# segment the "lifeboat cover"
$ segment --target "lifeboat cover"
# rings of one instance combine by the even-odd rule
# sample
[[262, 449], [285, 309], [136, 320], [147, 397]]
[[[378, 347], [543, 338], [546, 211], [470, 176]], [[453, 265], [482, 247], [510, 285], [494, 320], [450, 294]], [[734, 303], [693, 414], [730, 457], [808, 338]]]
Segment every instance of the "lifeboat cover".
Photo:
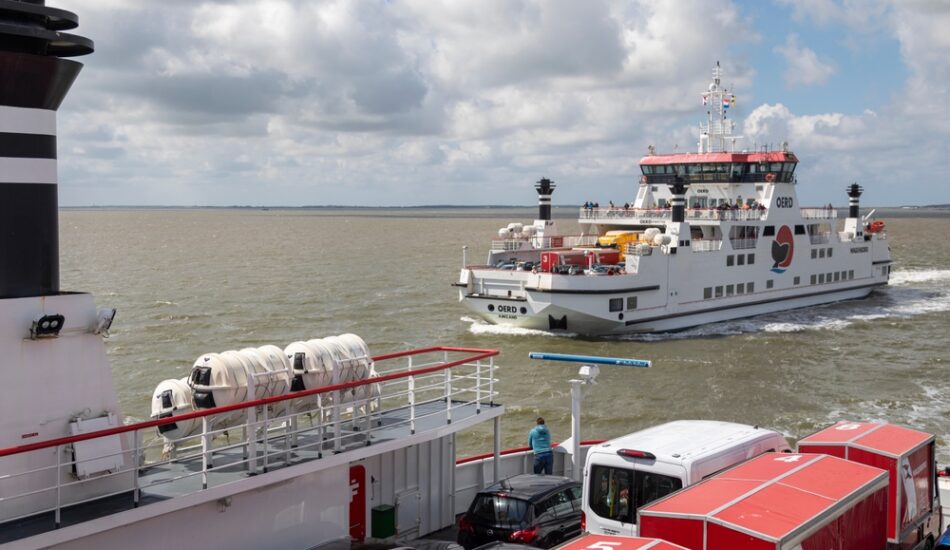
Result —
[[693, 549], [722, 550], [739, 548], [797, 550], [804, 548], [829, 548], [844, 550], [885, 547], [887, 473], [880, 469], [826, 455], [809, 454], [767, 453], [639, 509], [639, 533], [644, 536], [658, 537]]

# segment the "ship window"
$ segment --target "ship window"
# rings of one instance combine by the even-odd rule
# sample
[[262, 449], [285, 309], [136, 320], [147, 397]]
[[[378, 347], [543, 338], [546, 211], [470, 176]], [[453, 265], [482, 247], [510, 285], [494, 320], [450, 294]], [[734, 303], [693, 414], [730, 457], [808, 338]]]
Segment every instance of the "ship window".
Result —
[[661, 208], [665, 208], [667, 203], [667, 200], [663, 198], [659, 198], [657, 201], [658, 207]]
[[658, 190], [657, 186], [651, 186], [651, 191], [653, 192], [657, 192]]
[[631, 297], [627, 297], [627, 305], [626, 309], [629, 311], [631, 310], [635, 310], [637, 307], [637, 297], [635, 296], [629, 296]]
[[746, 286], [747, 292], [749, 293], [753, 293], [754, 291], [754, 283], [752, 282], [748, 282]]
[[834, 275], [834, 282], [838, 282], [840, 279], [840, 274], [839, 272], [835, 272]]
[[757, 193], [761, 193], [763, 190], [763, 186], [759, 185], [757, 185], [755, 186], [755, 190]]
[[827, 251], [827, 257], [831, 258], [833, 253], [833, 248], [828, 248]]
[[763, 236], [767, 236], [766, 237], [775, 235], [775, 226], [771, 225], [768, 225], [764, 227], [763, 232]]
[[739, 294], [744, 294], [745, 287], [745, 283], [738, 283], [736, 286], [736, 293]]
[[811, 257], [812, 259], [816, 259], [817, 257], [817, 249], [811, 249]]
[[818, 274], [818, 282], [819, 284], [823, 284], [825, 282], [825, 278], [824, 274]]
[[797, 163], [787, 162], [785, 163], [784, 164], [784, 171], [790, 174], [794, 172]]
[[849, 279], [853, 279], [854, 277], [854, 272], [853, 270], [849, 270], [848, 273], [848, 277]]
[[738, 255], [737, 256], [737, 265], [742, 266], [740, 265], [744, 265], [745, 261], [745, 256], [744, 254], [740, 254]]
[[793, 285], [799, 285], [800, 283], [800, 278], [799, 276], [795, 276], [793, 279]]
[[733, 296], [734, 294], [734, 285], [729, 284], [731, 285], [726, 285], [726, 296]]
[[623, 298], [611, 298], [609, 301], [609, 311], [612, 312], [623, 311]]
[[723, 296], [723, 288], [722, 286], [718, 286], [716, 287], [715, 288], [715, 298], [719, 298]]
[[822, 248], [824, 249], [819, 249], [819, 258], [825, 258], [826, 254], [826, 249]]
[[817, 280], [817, 275], [813, 274], [810, 277], [810, 283], [811, 285], [815, 285]]
[[771, 163], [770, 170], [772, 172], [778, 173], [782, 171], [782, 163]]
[[802, 235], [806, 234], [805, 228], [804, 225], [795, 225], [795, 235]]
[[703, 294], [704, 299], [711, 299], [712, 297], [712, 287], [708, 287], [704, 288], [704, 296]]
[[729, 266], [733, 266], [734, 264], [734, 255], [728, 255], [726, 259], [726, 265]]
[[847, 272], [845, 271], [841, 271], [841, 279], [842, 281], [847, 280]]
[[766, 281], [766, 288], [768, 289], [772, 289], [774, 284], [774, 280], [770, 279]]
[[747, 255], [747, 264], [749, 265], [753, 265], [755, 260], [755, 254], [751, 253]]

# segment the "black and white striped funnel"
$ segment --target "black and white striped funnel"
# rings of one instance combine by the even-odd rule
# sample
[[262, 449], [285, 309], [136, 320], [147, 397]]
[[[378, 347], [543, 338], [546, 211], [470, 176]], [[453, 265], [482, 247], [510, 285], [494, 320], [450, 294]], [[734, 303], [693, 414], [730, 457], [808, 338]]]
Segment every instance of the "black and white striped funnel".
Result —
[[45, 6], [43, 0], [0, 0], [0, 298], [8, 298], [53, 295], [59, 292], [58, 215], [56, 148], [56, 112], [82, 67], [81, 63], [61, 58], [88, 54], [93, 51], [93, 43], [89, 39], [61, 32], [78, 26], [78, 18], [74, 13]]

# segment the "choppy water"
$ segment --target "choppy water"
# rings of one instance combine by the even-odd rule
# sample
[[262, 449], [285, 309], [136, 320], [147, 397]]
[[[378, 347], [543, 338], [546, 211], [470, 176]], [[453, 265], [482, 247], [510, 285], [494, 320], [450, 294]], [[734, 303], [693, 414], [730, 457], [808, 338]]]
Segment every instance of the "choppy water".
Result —
[[[611, 437], [666, 420], [688, 418], [732, 420], [772, 427], [792, 436], [802, 436], [839, 419], [883, 419], [938, 433], [941, 461], [950, 462], [950, 314], [950, 218], [893, 218], [887, 222], [895, 264], [890, 287], [865, 300], [700, 327], [681, 333], [601, 339], [581, 339], [486, 325], [468, 317], [450, 284], [457, 278], [463, 244], [469, 246], [470, 259], [484, 258], [496, 229], [510, 221], [529, 221], [532, 210], [64, 210], [61, 215], [62, 288], [94, 292], [100, 305], [119, 308], [108, 347], [123, 411], [131, 419], [146, 419], [152, 390], [162, 379], [185, 376], [198, 354], [255, 345], [276, 344], [346, 332], [361, 334], [374, 354], [441, 343], [501, 349], [501, 400], [509, 409], [503, 421], [505, 446], [521, 445], [537, 414], [545, 416], [557, 440], [569, 436], [569, 380], [577, 366], [529, 361], [528, 351], [563, 352], [652, 359], [653, 369], [602, 368], [599, 382], [585, 398], [584, 437]], [[460, 439], [461, 454], [489, 449], [490, 433], [478, 430]]]

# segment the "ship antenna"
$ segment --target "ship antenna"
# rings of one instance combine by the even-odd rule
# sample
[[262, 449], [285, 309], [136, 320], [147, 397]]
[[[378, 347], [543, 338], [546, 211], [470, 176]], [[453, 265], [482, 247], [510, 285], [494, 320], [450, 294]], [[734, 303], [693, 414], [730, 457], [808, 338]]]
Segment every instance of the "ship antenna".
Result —
[[713, 78], [707, 89], [702, 93], [703, 103], [707, 108], [707, 119], [705, 123], [700, 125], [699, 143], [698, 147], [699, 153], [720, 152], [726, 152], [735, 151], [736, 140], [742, 138], [733, 134], [735, 124], [732, 120], [727, 121], [727, 110], [736, 103], [735, 96], [722, 87], [722, 69], [718, 60], [713, 70]]

